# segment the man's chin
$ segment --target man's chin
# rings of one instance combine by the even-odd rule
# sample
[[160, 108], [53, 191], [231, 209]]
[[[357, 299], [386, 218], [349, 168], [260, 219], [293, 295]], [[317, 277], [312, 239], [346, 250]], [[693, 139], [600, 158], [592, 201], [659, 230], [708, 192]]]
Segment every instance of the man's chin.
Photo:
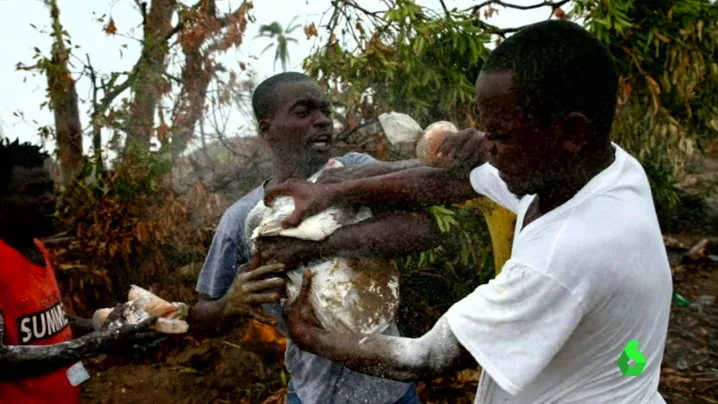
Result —
[[509, 191], [513, 194], [520, 198], [524, 197], [524, 196], [532, 194], [531, 190], [528, 187], [516, 184], [511, 181], [507, 181], [505, 180], [506, 185]]

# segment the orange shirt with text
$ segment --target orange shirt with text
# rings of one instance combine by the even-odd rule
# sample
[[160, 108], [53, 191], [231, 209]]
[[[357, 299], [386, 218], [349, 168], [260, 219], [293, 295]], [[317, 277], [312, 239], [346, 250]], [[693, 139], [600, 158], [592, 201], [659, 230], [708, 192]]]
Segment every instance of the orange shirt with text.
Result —
[[[35, 244], [45, 258], [45, 266], [39, 266], [31, 262], [15, 249], [0, 240], [0, 309], [4, 322], [4, 331], [3, 344], [7, 346], [18, 345], [46, 345], [64, 342], [72, 339], [72, 333], [66, 318], [54, 272], [46, 249], [39, 240], [35, 240]], [[0, 404], [20, 403], [25, 404], [76, 404], [80, 402], [80, 388], [71, 386], [67, 376], [67, 369], [71, 366], [65, 366], [50, 373], [22, 380], [0, 383]], [[3, 373], [12, 369], [0, 369]]]

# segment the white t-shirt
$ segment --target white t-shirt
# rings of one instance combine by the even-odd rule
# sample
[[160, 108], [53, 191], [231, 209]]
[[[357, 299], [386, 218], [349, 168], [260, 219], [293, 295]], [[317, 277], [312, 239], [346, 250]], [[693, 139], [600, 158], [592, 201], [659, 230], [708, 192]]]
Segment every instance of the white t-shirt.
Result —
[[[484, 369], [475, 403], [539, 404], [544, 403], [597, 403], [656, 404], [665, 402], [657, 391], [661, 364], [666, 338], [672, 293], [672, 277], [646, 174], [638, 161], [614, 144], [617, 153], [613, 164], [597, 175], [569, 201], [521, 229], [525, 214], [534, 196], [526, 196], [520, 200], [508, 191], [494, 167], [487, 164], [474, 169], [471, 175], [472, 185], [478, 193], [489, 197], [518, 215], [511, 258], [497, 277], [454, 305], [448, 312], [448, 321], [454, 335]], [[647, 363], [641, 376], [624, 376], [616, 364], [628, 341], [637, 339]]]

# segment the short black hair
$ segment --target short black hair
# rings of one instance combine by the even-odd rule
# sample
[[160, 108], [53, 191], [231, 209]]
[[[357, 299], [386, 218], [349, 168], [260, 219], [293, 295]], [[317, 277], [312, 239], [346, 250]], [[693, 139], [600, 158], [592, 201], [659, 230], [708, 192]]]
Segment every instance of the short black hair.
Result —
[[527, 26], [501, 43], [489, 55], [482, 68], [483, 73], [512, 72], [512, 90], [534, 115], [545, 124], [573, 112], [583, 113], [591, 121], [598, 135], [608, 140], [616, 111], [618, 87], [618, 74], [611, 55], [598, 39], [578, 24], [561, 20], [548, 20]]
[[18, 138], [11, 143], [8, 139], [0, 140], [0, 196], [7, 193], [12, 174], [13, 167], [25, 167], [30, 168], [43, 167], [46, 160], [50, 157], [49, 154], [43, 151], [41, 146], [34, 145], [28, 142], [20, 143]]
[[275, 91], [282, 84], [305, 81], [313, 81], [310, 77], [305, 74], [296, 72], [284, 72], [270, 77], [259, 84], [256, 88], [252, 96], [252, 105], [255, 116], [258, 121], [269, 118], [272, 115], [275, 104]]

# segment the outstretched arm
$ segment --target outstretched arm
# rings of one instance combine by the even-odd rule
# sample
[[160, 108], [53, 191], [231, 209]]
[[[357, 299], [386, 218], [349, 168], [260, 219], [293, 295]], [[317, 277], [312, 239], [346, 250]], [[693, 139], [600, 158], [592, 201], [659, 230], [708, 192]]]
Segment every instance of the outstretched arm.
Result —
[[436, 377], [477, 365], [473, 358], [458, 341], [452, 332], [445, 316], [441, 317], [432, 329], [422, 337], [414, 339], [374, 334], [333, 334], [316, 326], [308, 301], [309, 289], [311, 282], [311, 273], [306, 270], [301, 293], [285, 310], [285, 316], [292, 340], [300, 349], [343, 364], [350, 369], [374, 376], [407, 382]]
[[334, 168], [325, 171], [316, 182], [322, 184], [337, 183], [345, 181], [383, 175], [403, 170], [423, 166], [417, 159], [405, 160], [388, 162], [384, 161], [375, 161], [371, 163], [358, 166]]
[[65, 315], [70, 325], [72, 330], [73, 336], [77, 338], [96, 331], [93, 326], [91, 319], [83, 318], [68, 314]]
[[93, 332], [82, 337], [70, 341], [57, 344], [40, 346], [11, 346], [2, 344], [5, 329], [3, 316], [0, 314], [0, 382], [18, 380], [45, 374], [89, 357], [105, 353], [112, 350], [119, 353], [123, 349], [130, 349], [133, 344], [155, 338], [157, 334], [151, 329], [157, 318], [150, 318], [137, 325], [125, 325], [116, 329]]
[[385, 205], [402, 208], [421, 206], [439, 205], [462, 202], [476, 196], [469, 178], [472, 169], [488, 161], [492, 147], [483, 134], [473, 129], [466, 129], [455, 135], [449, 136], [440, 148], [441, 153], [453, 161], [451, 169], [437, 168], [422, 166], [382, 175], [332, 184], [319, 185], [301, 181], [293, 180], [267, 188], [265, 192], [265, 205], [270, 206], [274, 198], [287, 194], [294, 198], [295, 210], [284, 222], [285, 227], [294, 227], [300, 224], [304, 218], [318, 213], [330, 206], [340, 203], [367, 205]]
[[376, 258], [394, 258], [428, 250], [438, 246], [441, 240], [441, 233], [433, 217], [426, 211], [414, 211], [412, 212], [385, 212], [359, 223], [341, 227], [325, 240], [317, 242], [285, 237], [272, 237], [260, 238], [257, 243], [263, 262], [281, 262], [290, 267], [319, 256], [335, 256], [351, 258], [371, 257]]
[[267, 188], [265, 192], [265, 204], [270, 206], [274, 198], [283, 195], [290, 195], [294, 198], [295, 210], [284, 222], [286, 227], [295, 227], [306, 217], [316, 214], [333, 205], [343, 203], [362, 205], [383, 205], [402, 209], [462, 202], [476, 196], [469, 179], [470, 169], [464, 168], [449, 169], [428, 167], [418, 167], [383, 175], [331, 184], [320, 185], [302, 181], [292, 180]]

